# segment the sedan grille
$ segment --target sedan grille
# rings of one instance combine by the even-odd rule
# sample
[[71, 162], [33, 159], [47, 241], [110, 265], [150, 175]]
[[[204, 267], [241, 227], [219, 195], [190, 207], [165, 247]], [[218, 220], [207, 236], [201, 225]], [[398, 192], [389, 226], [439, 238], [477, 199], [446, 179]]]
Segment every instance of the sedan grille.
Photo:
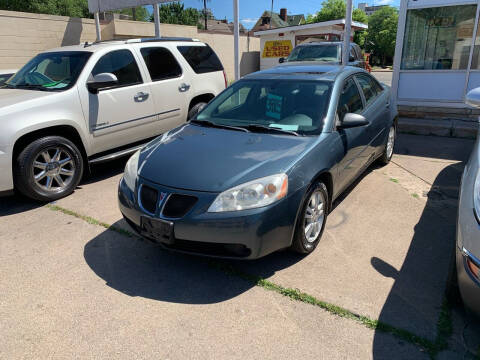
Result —
[[155, 214], [156, 210], [158, 195], [158, 191], [152, 188], [145, 185], [142, 185], [141, 189], [140, 190], [140, 199], [141, 205], [144, 209], [145, 210], [152, 214]]
[[188, 195], [178, 194], [171, 194], [167, 200], [162, 213], [164, 217], [171, 218], [179, 218], [185, 216], [192, 208], [198, 200], [196, 197]]

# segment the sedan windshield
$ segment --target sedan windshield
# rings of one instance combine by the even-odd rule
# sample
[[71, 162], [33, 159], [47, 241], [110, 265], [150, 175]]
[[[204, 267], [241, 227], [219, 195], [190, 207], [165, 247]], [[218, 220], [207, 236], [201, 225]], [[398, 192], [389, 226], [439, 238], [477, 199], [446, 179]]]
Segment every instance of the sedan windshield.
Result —
[[279, 134], [302, 135], [311, 135], [321, 133], [324, 127], [325, 115], [328, 108], [332, 83], [327, 81], [270, 80], [242, 80], [237, 82], [218, 96], [197, 115], [196, 122], [204, 121], [206, 126], [227, 126], [245, 129], [256, 132], [270, 132]]
[[74, 85], [77, 79], [91, 54], [90, 52], [82, 52], [52, 52], [40, 54], [35, 57], [31, 60], [19, 71], [5, 83], [5, 86], [13, 88], [19, 88], [41, 90], [64, 90], [69, 88]]
[[299, 46], [294, 49], [291, 53], [286, 60], [287, 62], [298, 61], [315, 61], [336, 62], [340, 62], [340, 47], [336, 45], [310, 45], [306, 46]]

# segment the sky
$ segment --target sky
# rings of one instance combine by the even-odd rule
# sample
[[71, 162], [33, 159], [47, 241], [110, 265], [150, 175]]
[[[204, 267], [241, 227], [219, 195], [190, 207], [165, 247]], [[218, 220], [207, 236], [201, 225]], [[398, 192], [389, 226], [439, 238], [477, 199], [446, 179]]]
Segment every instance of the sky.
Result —
[[[265, 10], [271, 11], [271, 0], [239, 0], [240, 20], [245, 27], [249, 29], [253, 26]], [[274, 12], [278, 13], [280, 8], [287, 8], [288, 14], [304, 14], [305, 16], [316, 13], [321, 7], [322, 0], [274, 0]], [[206, 6], [212, 9], [215, 18], [220, 19], [226, 18], [231, 22], [233, 19], [233, 0], [209, 0]], [[354, 9], [359, 2], [366, 2], [370, 5], [377, 5], [386, 4], [394, 6], [399, 6], [399, 0], [354, 0]], [[203, 7], [203, 0], [184, 0], [185, 7], [194, 7], [200, 9]]]

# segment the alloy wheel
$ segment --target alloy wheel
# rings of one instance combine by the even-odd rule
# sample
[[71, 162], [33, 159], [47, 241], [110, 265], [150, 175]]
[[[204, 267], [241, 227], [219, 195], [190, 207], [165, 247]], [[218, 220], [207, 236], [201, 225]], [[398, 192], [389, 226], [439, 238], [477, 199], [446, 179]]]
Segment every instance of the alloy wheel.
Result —
[[53, 192], [61, 192], [69, 186], [74, 177], [76, 169], [72, 156], [68, 150], [59, 146], [54, 147], [50, 147], [38, 153], [32, 165], [32, 171], [34, 183], [44, 191]]
[[311, 195], [307, 205], [305, 209], [304, 220], [304, 232], [305, 238], [309, 244], [315, 242], [321, 232], [325, 216], [325, 199], [323, 194], [319, 191], [314, 191]]
[[392, 157], [393, 153], [395, 138], [395, 128], [396, 127], [392, 126], [389, 131], [389, 133], [387, 143], [386, 154], [388, 159], [390, 159]]

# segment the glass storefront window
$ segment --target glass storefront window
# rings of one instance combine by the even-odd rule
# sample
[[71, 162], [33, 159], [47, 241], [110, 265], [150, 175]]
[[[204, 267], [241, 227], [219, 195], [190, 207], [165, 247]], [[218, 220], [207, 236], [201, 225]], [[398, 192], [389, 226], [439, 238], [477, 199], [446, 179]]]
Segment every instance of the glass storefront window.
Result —
[[404, 47], [402, 55], [401, 70], [460, 70], [467, 69], [476, 13], [476, 5], [462, 5], [460, 6], [451, 6], [408, 10], [405, 30]]

